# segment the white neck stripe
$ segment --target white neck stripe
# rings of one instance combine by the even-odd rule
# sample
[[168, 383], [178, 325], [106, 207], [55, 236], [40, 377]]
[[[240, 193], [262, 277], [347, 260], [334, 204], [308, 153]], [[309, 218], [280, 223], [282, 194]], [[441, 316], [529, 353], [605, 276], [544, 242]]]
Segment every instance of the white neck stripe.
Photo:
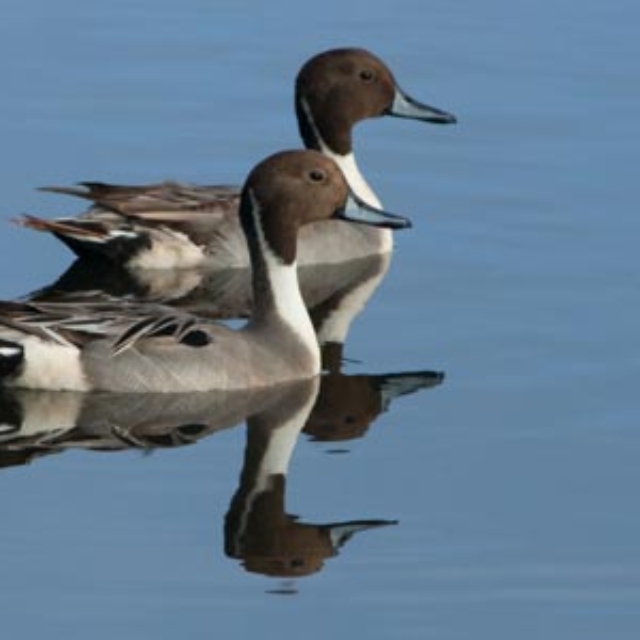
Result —
[[[253, 193], [249, 190], [252, 206], [251, 212], [254, 222], [259, 248], [264, 260], [263, 265], [257, 268], [265, 268], [276, 314], [280, 320], [288, 325], [293, 333], [298, 336], [314, 359], [316, 372], [320, 370], [320, 357], [316, 334], [300, 292], [296, 260], [291, 264], [287, 264], [274, 252], [265, 236], [261, 223], [260, 207]], [[257, 264], [251, 267], [256, 268]]]
[[359, 197], [369, 204], [378, 208], [382, 208], [380, 201], [361, 173], [357, 165], [353, 151], [343, 155], [337, 153], [330, 148], [323, 139], [316, 125], [310, 108], [306, 100], [301, 99], [301, 105], [307, 117], [310, 126], [317, 140], [322, 153], [336, 162], [340, 168], [348, 183], [350, 188]]

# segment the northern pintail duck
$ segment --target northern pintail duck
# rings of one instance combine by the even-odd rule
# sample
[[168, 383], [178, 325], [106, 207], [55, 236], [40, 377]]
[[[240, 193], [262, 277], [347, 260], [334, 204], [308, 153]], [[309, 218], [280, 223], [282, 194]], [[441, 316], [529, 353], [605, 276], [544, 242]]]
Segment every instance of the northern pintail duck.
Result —
[[314, 376], [320, 372], [320, 354], [316, 336], [299, 290], [296, 262], [297, 230], [307, 224], [336, 217], [387, 228], [409, 227], [408, 219], [387, 214], [349, 196], [349, 187], [337, 164], [316, 151], [288, 151], [273, 155], [253, 169], [243, 187], [240, 205], [240, 219], [251, 257], [254, 309], [252, 319], [238, 332], [200, 317], [161, 306], [114, 304], [85, 305], [10, 303], [0, 304], [0, 377], [7, 386], [34, 388], [144, 392], [163, 392], [250, 388]]
[[[51, 187], [47, 190], [83, 197], [93, 202], [93, 206], [81, 216], [50, 220], [24, 215], [18, 222], [33, 229], [53, 233], [81, 257], [101, 256], [132, 268], [186, 268], [204, 264], [211, 268], [246, 267], [249, 261], [238, 218], [239, 188], [224, 186], [202, 186], [169, 182], [139, 186], [123, 186], [89, 182], [79, 187]], [[306, 147], [320, 151], [335, 160], [343, 172], [353, 192], [369, 204], [380, 208], [380, 202], [358, 168], [352, 145], [352, 130], [357, 123], [366, 119], [386, 115], [436, 123], [453, 123], [457, 120], [451, 114], [418, 102], [401, 90], [385, 63], [365, 49], [343, 48], [326, 51], [310, 59], [299, 71], [295, 85], [295, 108], [300, 135]], [[327, 264], [392, 251], [391, 233], [387, 230], [348, 226], [336, 221], [328, 221], [302, 229], [299, 240], [299, 264]]]

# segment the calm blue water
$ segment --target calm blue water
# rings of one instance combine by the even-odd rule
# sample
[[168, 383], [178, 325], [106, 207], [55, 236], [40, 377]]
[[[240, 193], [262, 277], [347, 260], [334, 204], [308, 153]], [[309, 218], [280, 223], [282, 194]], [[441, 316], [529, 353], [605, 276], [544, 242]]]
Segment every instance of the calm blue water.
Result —
[[[330, 445], [299, 438], [285, 490], [287, 511], [313, 523], [369, 518], [398, 520], [400, 524], [358, 534], [310, 577], [290, 581], [249, 573], [224, 553], [223, 521], [238, 482], [246, 436], [244, 427], [223, 430], [191, 447], [107, 454], [73, 451], [0, 471], [0, 608], [3, 632], [17, 638], [91, 638], [259, 637], [478, 638], [637, 638], [640, 631], [640, 558], [638, 384], [640, 379], [637, 143], [639, 138], [640, 82], [637, 3], [558, 0], [534, 3], [488, 2], [305, 3], [273, 2], [258, 10], [248, 1], [157, 3], [117, 0], [99, 6], [77, 0], [5, 0], [0, 25], [0, 145], [4, 219], [25, 211], [53, 216], [78, 209], [76, 203], [34, 191], [34, 186], [92, 179], [139, 183], [169, 177], [198, 181], [238, 182], [254, 162], [274, 150], [298, 145], [292, 110], [292, 78], [301, 63], [318, 50], [352, 44], [368, 47], [388, 61], [402, 86], [415, 97], [458, 114], [459, 126], [438, 128], [388, 119], [359, 126], [357, 144], [362, 168], [389, 209], [413, 216], [416, 228], [399, 236], [392, 270], [353, 330], [346, 350], [351, 374], [437, 369], [448, 373], [444, 385], [396, 400], [361, 439]], [[64, 247], [7, 223], [0, 234], [0, 297], [18, 297], [54, 279], [71, 261]]]

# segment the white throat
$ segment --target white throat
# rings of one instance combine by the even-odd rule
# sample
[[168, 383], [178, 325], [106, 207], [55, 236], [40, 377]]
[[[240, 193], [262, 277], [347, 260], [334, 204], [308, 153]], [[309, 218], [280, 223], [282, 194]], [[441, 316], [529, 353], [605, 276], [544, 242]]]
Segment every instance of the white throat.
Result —
[[367, 203], [381, 209], [381, 202], [365, 179], [358, 167], [353, 151], [344, 155], [336, 153], [326, 143], [322, 137], [314, 119], [313, 114], [306, 100], [302, 99], [301, 104], [307, 118], [309, 124], [313, 130], [315, 137], [318, 142], [321, 152], [336, 162], [342, 171], [352, 191]]
[[[353, 152], [345, 155], [341, 155], [334, 152], [330, 149], [321, 140], [321, 146], [323, 154], [334, 160], [341, 170], [346, 179], [351, 190], [366, 203], [377, 208], [382, 209], [382, 205], [380, 201], [361, 173], [359, 169]], [[387, 253], [392, 251], [393, 247], [393, 233], [388, 229], [374, 229], [382, 240], [380, 250], [381, 253]]]
[[358, 166], [353, 152], [343, 155], [334, 152], [321, 141], [322, 150], [323, 154], [334, 160], [341, 170], [346, 179], [349, 186], [354, 193], [368, 204], [377, 208], [382, 208], [381, 202], [361, 173]]
[[[303, 99], [301, 104], [310, 125], [318, 142], [320, 149], [322, 153], [336, 162], [345, 177], [350, 188], [354, 193], [368, 204], [378, 208], [382, 208], [381, 202], [362, 174], [357, 164], [353, 151], [343, 155], [335, 152], [328, 146], [320, 134], [307, 101]], [[377, 229], [377, 231], [384, 240], [383, 244], [381, 248], [381, 252], [390, 252], [393, 247], [393, 235], [391, 231], [387, 229]]]

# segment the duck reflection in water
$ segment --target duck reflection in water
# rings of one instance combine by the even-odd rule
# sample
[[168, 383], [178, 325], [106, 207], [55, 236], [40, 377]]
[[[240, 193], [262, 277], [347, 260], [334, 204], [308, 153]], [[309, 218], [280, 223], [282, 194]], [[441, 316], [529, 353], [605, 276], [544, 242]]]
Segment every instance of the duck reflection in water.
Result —
[[[74, 449], [109, 452], [131, 449], [151, 450], [189, 445], [242, 422], [249, 416], [256, 414], [287, 390], [286, 384], [233, 392], [224, 391], [166, 394], [81, 393], [0, 388], [0, 467], [26, 463], [39, 456]], [[397, 397], [439, 385], [444, 381], [444, 373], [428, 370], [370, 375], [347, 375], [339, 368], [321, 375], [314, 405], [302, 430], [316, 441], [346, 440], [363, 437], [369, 428]]]
[[442, 372], [429, 370], [379, 374], [360, 374], [350, 375], [343, 372], [343, 344], [329, 342], [323, 347], [322, 352], [324, 373], [316, 403], [304, 428], [304, 433], [316, 441], [333, 442], [350, 440], [363, 437], [380, 414], [388, 410], [393, 400], [399, 397], [442, 384], [446, 375]]
[[247, 419], [247, 440], [239, 487], [234, 496], [225, 519], [225, 552], [231, 557], [240, 559], [246, 570], [274, 577], [301, 577], [319, 571], [327, 558], [334, 556], [342, 545], [357, 532], [397, 523], [390, 520], [355, 520], [344, 522], [314, 524], [301, 521], [286, 512], [285, 498], [288, 467], [300, 431], [308, 418], [316, 399], [318, 387], [317, 380], [309, 383], [307, 390], [297, 387], [268, 409]]
[[[230, 557], [239, 559], [248, 571], [283, 577], [302, 576], [317, 572], [355, 533], [396, 523], [387, 519], [356, 519], [347, 521], [315, 524], [304, 522], [286, 512], [285, 499], [288, 466], [301, 430], [316, 434], [319, 425], [340, 424], [345, 414], [367, 416], [367, 427], [381, 412], [369, 409], [369, 393], [342, 394], [336, 375], [345, 382], [350, 378], [336, 370], [321, 377], [273, 387], [241, 392], [218, 392], [183, 394], [130, 394], [51, 392], [27, 390], [3, 390], [0, 395], [0, 467], [23, 465], [45, 455], [76, 449], [109, 452], [137, 449], [150, 452], [156, 449], [189, 445], [240, 422], [247, 420], [247, 441], [238, 489], [232, 499], [225, 521], [225, 551]], [[383, 390], [387, 381], [401, 380], [404, 393], [432, 387], [443, 375], [428, 371], [373, 376], [355, 376], [357, 386]], [[332, 430], [332, 439], [362, 436], [367, 429], [355, 432], [348, 430]], [[382, 393], [384, 409], [389, 408], [391, 400], [402, 393]]]

